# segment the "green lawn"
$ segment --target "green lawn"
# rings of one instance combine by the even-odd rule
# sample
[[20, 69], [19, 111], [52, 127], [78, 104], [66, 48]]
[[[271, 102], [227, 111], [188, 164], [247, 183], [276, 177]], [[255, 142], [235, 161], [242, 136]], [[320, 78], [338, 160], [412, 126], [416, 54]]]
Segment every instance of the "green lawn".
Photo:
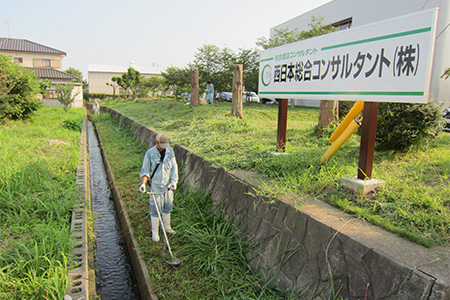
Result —
[[376, 152], [374, 158], [373, 177], [388, 182], [385, 187], [367, 196], [356, 196], [344, 189], [340, 183], [340, 177], [356, 177], [359, 154], [359, 136], [355, 133], [340, 150], [326, 163], [320, 163], [320, 158], [329, 146], [328, 138], [318, 138], [313, 134], [318, 117], [318, 109], [314, 108], [297, 107], [289, 109], [286, 150], [291, 155], [272, 156], [271, 152], [276, 150], [276, 136], [278, 112], [277, 106], [265, 105], [254, 103], [244, 105], [244, 120], [231, 117], [231, 103], [217, 103], [207, 106], [192, 107], [181, 102], [169, 101], [143, 101], [106, 100], [101, 103], [120, 112], [157, 132], [165, 131], [173, 143], [182, 145], [216, 165], [229, 170], [247, 170], [256, 172], [266, 178], [261, 192], [275, 196], [288, 195], [299, 199], [306, 195], [319, 198], [341, 208], [345, 211], [380, 225], [411, 240], [429, 247], [436, 244], [447, 244], [450, 240], [450, 199], [449, 195], [450, 153], [450, 134], [442, 133], [433, 141], [416, 147], [407, 153]]
[[42, 108], [28, 121], [11, 121], [0, 125], [0, 299], [62, 299], [67, 287], [67, 276], [70, 245], [70, 226], [72, 207], [79, 198], [84, 196], [75, 182], [79, 151], [80, 131], [70, 129], [81, 125], [85, 109], [72, 109], [65, 113], [62, 108]]

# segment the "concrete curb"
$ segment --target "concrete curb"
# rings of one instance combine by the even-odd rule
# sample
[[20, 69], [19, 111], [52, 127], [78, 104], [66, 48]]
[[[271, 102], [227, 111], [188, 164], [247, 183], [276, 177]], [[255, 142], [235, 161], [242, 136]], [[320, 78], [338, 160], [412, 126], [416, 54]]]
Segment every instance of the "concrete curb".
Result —
[[91, 199], [90, 186], [89, 157], [87, 147], [87, 122], [86, 113], [83, 122], [83, 126], [80, 138], [79, 157], [77, 172], [76, 182], [85, 193], [85, 198], [78, 201], [72, 212], [71, 233], [71, 239], [74, 243], [74, 247], [71, 252], [74, 258], [69, 263], [72, 267], [68, 273], [68, 287], [63, 300], [82, 300], [89, 299], [89, 292], [91, 283], [89, 279], [88, 266], [88, 257], [89, 253], [87, 235], [87, 216], [86, 211], [88, 207], [85, 203], [90, 203]]

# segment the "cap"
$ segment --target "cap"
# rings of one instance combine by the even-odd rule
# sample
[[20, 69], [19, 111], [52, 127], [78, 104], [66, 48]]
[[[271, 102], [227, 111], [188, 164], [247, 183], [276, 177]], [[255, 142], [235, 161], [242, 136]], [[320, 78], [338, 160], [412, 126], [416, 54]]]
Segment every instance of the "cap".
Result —
[[168, 134], [162, 133], [158, 133], [155, 140], [158, 141], [159, 144], [161, 148], [166, 148], [170, 147], [169, 143], [169, 139], [167, 135]]

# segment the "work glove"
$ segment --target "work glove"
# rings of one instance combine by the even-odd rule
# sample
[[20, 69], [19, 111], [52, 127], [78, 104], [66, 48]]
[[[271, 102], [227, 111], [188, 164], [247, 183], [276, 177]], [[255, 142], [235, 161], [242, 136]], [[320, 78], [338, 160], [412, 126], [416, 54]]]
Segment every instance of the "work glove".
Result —
[[169, 185], [168, 189], [171, 190], [176, 190], [176, 186], [173, 184], [169, 184]]
[[146, 192], [146, 189], [145, 184], [141, 184], [141, 186], [139, 188], [139, 192], [144, 193]]

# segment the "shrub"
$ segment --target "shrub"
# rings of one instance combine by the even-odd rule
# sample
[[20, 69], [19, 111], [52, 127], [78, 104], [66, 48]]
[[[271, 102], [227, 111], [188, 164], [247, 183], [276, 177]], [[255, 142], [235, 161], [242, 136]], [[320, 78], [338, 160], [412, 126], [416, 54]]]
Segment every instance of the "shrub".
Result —
[[67, 119], [63, 121], [61, 125], [62, 127], [70, 130], [77, 131], [81, 132], [82, 128], [82, 120], [71, 119]]
[[88, 97], [87, 97], [84, 99], [91, 101], [92, 99], [92, 101], [96, 99], [102, 100], [107, 98], [112, 96], [110, 95], [109, 95], [101, 93], [90, 93], [89, 92]]
[[422, 141], [435, 137], [439, 131], [439, 121], [441, 117], [440, 108], [436, 105], [432, 103], [426, 104], [383, 103], [380, 103], [377, 122], [378, 122], [377, 128], [376, 145], [376, 150], [398, 150], [403, 151], [408, 149], [412, 146], [418, 144]]
[[35, 97], [39, 91], [40, 84], [33, 74], [12, 62], [9, 57], [0, 54], [0, 121], [7, 119], [24, 119], [28, 117], [28, 115], [39, 108], [42, 103]]

